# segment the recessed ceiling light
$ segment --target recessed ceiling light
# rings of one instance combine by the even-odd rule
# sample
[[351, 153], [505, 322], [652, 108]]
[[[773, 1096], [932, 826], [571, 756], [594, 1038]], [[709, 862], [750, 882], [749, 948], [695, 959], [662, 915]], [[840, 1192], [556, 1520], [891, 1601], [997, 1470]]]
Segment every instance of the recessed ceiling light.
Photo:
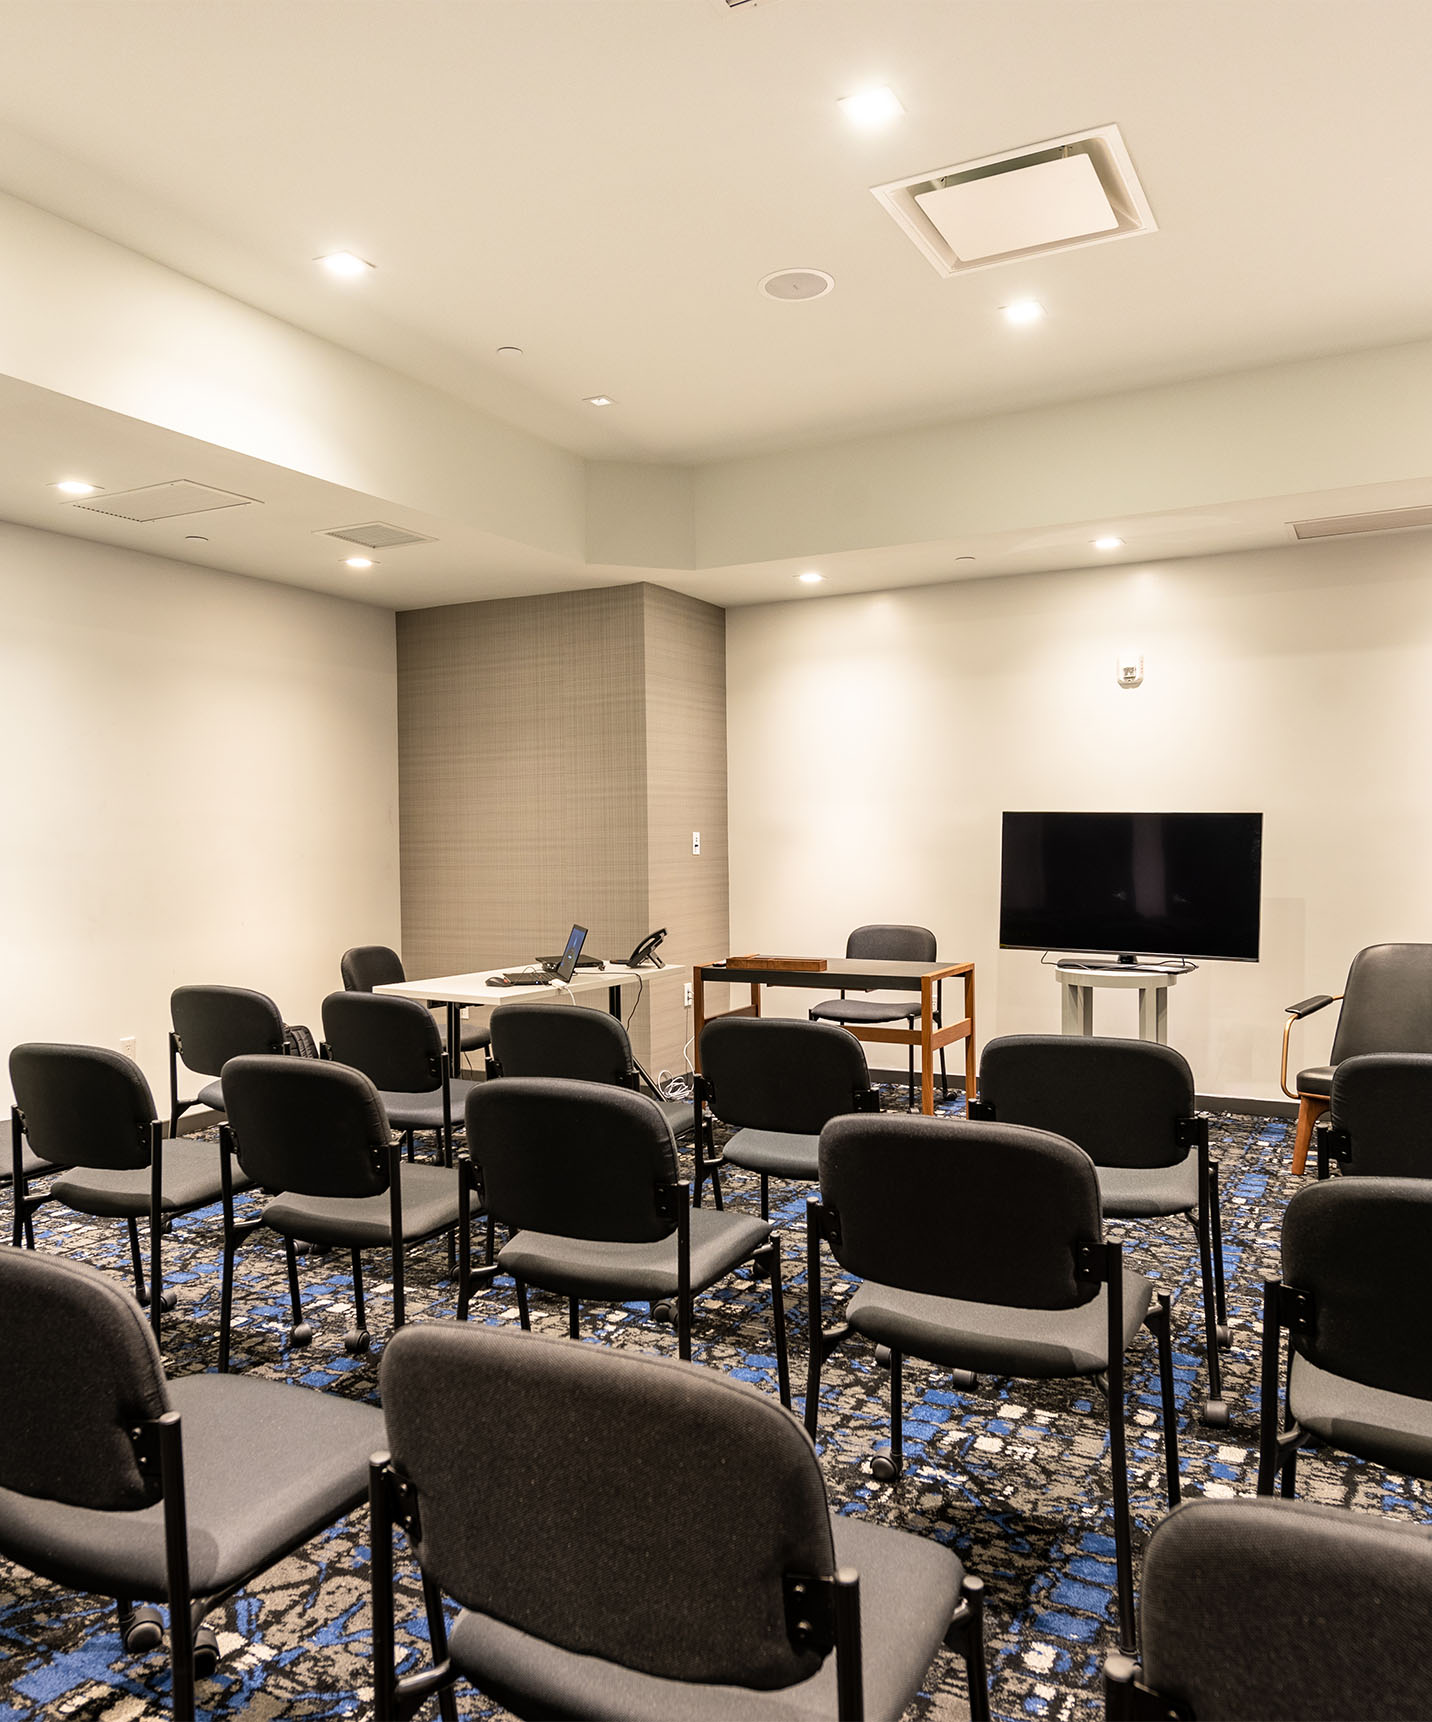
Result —
[[818, 571], [810, 570], [800, 573], [796, 578], [801, 583], [811, 585], [823, 582], [825, 576]]
[[356, 277], [372, 271], [376, 266], [348, 251], [339, 251], [322, 257], [316, 260], [332, 274], [344, 277]]
[[361, 556], [355, 556], [343, 559], [343, 565], [353, 570], [366, 570], [376, 565], [373, 559]]
[[595, 407], [607, 407], [615, 404], [613, 399], [604, 395], [595, 395], [591, 397], [584, 397], [584, 402]]
[[89, 482], [76, 479], [70, 479], [56, 482], [52, 487], [68, 496], [86, 496], [96, 493], [99, 487]]
[[903, 115], [904, 109], [897, 96], [889, 87], [881, 86], [867, 89], [839, 99], [838, 105], [849, 122], [860, 129], [876, 129]]
[[826, 271], [810, 268], [796, 268], [777, 271], [762, 278], [758, 284], [760, 291], [771, 298], [786, 301], [802, 301], [818, 298], [830, 292], [835, 285], [833, 277]]
[[1036, 300], [1022, 300], [1001, 307], [1002, 313], [1008, 323], [1016, 325], [1028, 325], [1041, 320], [1045, 314], [1044, 307]]
[[1112, 551], [1124, 546], [1124, 541], [1120, 536], [1106, 535], [1091, 541], [1093, 548], [1102, 551]]

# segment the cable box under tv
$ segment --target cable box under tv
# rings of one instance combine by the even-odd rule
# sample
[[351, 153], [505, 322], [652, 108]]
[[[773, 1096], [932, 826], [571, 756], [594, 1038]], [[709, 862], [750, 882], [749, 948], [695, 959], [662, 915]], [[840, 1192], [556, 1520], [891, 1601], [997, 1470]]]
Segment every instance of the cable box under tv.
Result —
[[729, 956], [726, 961], [727, 968], [762, 969], [813, 972], [824, 972], [827, 967], [827, 958], [804, 958], [785, 956], [769, 956], [752, 954], [741, 956]]

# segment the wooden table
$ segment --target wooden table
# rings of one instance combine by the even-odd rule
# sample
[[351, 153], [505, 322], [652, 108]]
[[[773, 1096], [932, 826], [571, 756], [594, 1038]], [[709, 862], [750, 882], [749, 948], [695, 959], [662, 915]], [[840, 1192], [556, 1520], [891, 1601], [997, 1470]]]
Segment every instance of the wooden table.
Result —
[[[693, 967], [695, 1067], [699, 1072], [700, 1037], [705, 1021], [704, 984], [748, 984], [751, 1003], [716, 1015], [761, 1016], [761, 987], [791, 987], [820, 990], [825, 997], [839, 993], [892, 989], [913, 992], [918, 984], [921, 999], [919, 1023], [911, 1028], [840, 1024], [862, 1041], [921, 1048], [921, 1111], [928, 1115], [934, 1112], [933, 1053], [959, 1039], [965, 1042], [966, 1095], [973, 1096], [976, 1084], [973, 963], [944, 964], [874, 959], [829, 958], [824, 968], [781, 969], [742, 967], [736, 958]], [[964, 981], [963, 1016], [959, 1021], [936, 1028], [933, 1018], [941, 1012], [942, 981], [958, 977]]]

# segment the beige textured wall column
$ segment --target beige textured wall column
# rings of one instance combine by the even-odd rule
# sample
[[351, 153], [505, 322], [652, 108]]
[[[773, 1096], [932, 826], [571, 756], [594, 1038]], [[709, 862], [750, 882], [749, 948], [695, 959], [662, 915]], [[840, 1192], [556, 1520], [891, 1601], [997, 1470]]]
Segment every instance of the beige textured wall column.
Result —
[[[472, 971], [553, 952], [573, 919], [588, 926], [590, 952], [621, 958], [654, 926], [669, 929], [663, 953], [673, 963], [724, 953], [727, 924], [725, 737], [725, 617], [718, 608], [655, 587], [635, 586], [427, 609], [397, 616], [403, 958], [410, 976]], [[657, 976], [647, 986], [630, 1024], [638, 1056], [660, 1068], [679, 1068], [690, 1027], [679, 980]], [[702, 854], [691, 855], [692, 831], [702, 832]]]

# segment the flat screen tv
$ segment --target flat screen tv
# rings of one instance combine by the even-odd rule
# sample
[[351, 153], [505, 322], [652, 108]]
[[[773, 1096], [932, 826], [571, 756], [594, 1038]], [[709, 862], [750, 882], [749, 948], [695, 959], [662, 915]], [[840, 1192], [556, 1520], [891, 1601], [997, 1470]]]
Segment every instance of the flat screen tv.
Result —
[[1000, 926], [1000, 947], [1114, 954], [1126, 961], [1136, 955], [1253, 961], [1259, 956], [1262, 813], [1007, 813], [1003, 815]]

